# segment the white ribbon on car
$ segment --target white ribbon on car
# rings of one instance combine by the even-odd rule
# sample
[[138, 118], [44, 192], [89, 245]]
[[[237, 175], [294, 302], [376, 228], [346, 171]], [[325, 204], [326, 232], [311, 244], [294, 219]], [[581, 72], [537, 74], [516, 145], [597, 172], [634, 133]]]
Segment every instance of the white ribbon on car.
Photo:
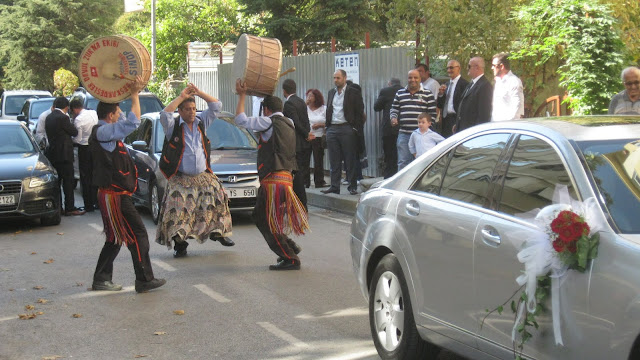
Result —
[[527, 296], [527, 301], [525, 305], [519, 307], [512, 332], [512, 341], [515, 341], [518, 326], [526, 314], [535, 312], [537, 304], [536, 297], [537, 277], [547, 275], [550, 271], [551, 285], [551, 302], [554, 336], [556, 345], [563, 345], [561, 330], [560, 287], [569, 268], [556, 256], [557, 252], [553, 249], [552, 240], [549, 235], [550, 225], [560, 211], [569, 210], [581, 215], [590, 227], [590, 236], [605, 228], [606, 221], [598, 210], [599, 206], [595, 198], [591, 197], [583, 202], [572, 199], [566, 185], [556, 185], [553, 197], [553, 205], [549, 205], [538, 211], [537, 209], [518, 216], [533, 222], [540, 231], [534, 237], [526, 240], [524, 248], [517, 255], [518, 260], [525, 265], [524, 273], [516, 278], [516, 282], [520, 285], [525, 285], [525, 292]]

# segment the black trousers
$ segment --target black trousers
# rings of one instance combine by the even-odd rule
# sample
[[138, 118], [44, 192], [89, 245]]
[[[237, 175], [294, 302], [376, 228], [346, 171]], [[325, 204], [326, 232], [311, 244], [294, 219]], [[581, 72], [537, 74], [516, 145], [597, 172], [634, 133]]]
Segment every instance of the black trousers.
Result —
[[[147, 232], [143, 222], [132, 201], [130, 196], [122, 195], [120, 200], [121, 202], [121, 210], [123, 217], [128, 223], [135, 235], [136, 242], [127, 246], [131, 254], [136, 280], [143, 281], [152, 281], [154, 277], [149, 255], [149, 244]], [[112, 242], [105, 242], [99, 257], [93, 277], [94, 282], [105, 281], [111, 281], [113, 273], [113, 263], [119, 252], [121, 247], [119, 244]], [[108, 213], [101, 202], [100, 207], [103, 214]]]
[[292, 239], [285, 235], [273, 235], [270, 230], [267, 217], [266, 209], [267, 199], [266, 192], [262, 186], [259, 188], [253, 213], [253, 217], [257, 227], [263, 236], [269, 247], [277, 256], [286, 259], [292, 259], [300, 262], [299, 258], [295, 253], [293, 249], [295, 243]]
[[338, 125], [334, 124], [327, 129], [327, 145], [330, 163], [331, 185], [330, 189], [340, 191], [341, 176], [342, 170], [342, 161], [344, 161], [347, 179], [349, 183], [348, 190], [357, 190], [357, 175], [356, 171], [357, 151], [357, 142], [356, 133], [349, 124], [344, 124]]
[[74, 173], [73, 162], [66, 161], [62, 162], [56, 162], [52, 164], [58, 173], [59, 183], [62, 187], [63, 192], [64, 196], [64, 211], [71, 211], [75, 208], [74, 187]]
[[80, 179], [83, 201], [85, 209], [89, 210], [97, 204], [97, 187], [92, 185], [92, 177], [93, 167], [91, 154], [88, 145], [78, 145], [78, 162]]
[[397, 133], [392, 135], [383, 135], [382, 139], [383, 151], [384, 170], [383, 175], [385, 179], [390, 177], [394, 175], [397, 171], [397, 164], [398, 160], [397, 153]]
[[453, 135], [452, 129], [456, 122], [456, 114], [448, 114], [447, 117], [446, 117], [442, 119], [441, 131], [441, 135], [445, 138], [447, 138]]
[[[324, 172], [323, 164], [324, 154], [324, 149], [322, 146], [322, 141], [320, 137], [318, 137], [311, 141], [312, 149], [312, 153], [314, 164], [314, 169], [313, 173], [314, 177], [314, 183], [315, 187], [320, 187], [325, 185]], [[310, 185], [310, 177], [308, 182]]]
[[307, 202], [306, 189], [305, 187], [310, 175], [310, 156], [312, 151], [311, 147], [296, 152], [296, 159], [298, 170], [293, 175], [293, 189], [296, 194], [306, 209], [307, 209]]

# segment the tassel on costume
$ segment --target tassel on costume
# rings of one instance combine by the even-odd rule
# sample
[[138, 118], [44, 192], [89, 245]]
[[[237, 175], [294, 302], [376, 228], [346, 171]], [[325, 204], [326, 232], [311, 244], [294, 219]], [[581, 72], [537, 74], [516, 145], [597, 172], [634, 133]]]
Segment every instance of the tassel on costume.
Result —
[[293, 190], [292, 184], [293, 178], [290, 172], [286, 171], [277, 171], [270, 174], [263, 179], [261, 184], [266, 194], [266, 214], [270, 230], [275, 235], [286, 235], [292, 232], [297, 235], [303, 235], [309, 227], [307, 211]]
[[116, 192], [111, 190], [99, 189], [98, 194], [98, 202], [101, 210], [101, 214], [103, 222], [104, 231], [106, 235], [106, 240], [120, 245], [125, 242], [126, 246], [137, 243], [135, 235], [128, 222], [121, 212], [120, 196], [124, 193], [122, 192]]

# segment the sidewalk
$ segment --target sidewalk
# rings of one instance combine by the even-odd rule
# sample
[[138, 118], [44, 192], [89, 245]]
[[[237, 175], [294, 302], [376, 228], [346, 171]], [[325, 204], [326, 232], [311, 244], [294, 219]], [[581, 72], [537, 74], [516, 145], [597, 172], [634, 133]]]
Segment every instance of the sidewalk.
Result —
[[[333, 194], [335, 193], [325, 194], [321, 193], [321, 190], [325, 190], [329, 187], [319, 188], [314, 188], [312, 179], [311, 187], [306, 189], [308, 205], [339, 212], [349, 215], [354, 215], [357, 203], [359, 200], [361, 193], [367, 190], [374, 183], [383, 179], [384, 178], [364, 178], [358, 188], [358, 195], [350, 195], [346, 185], [340, 185], [340, 194]], [[326, 183], [329, 184], [330, 180], [329, 176], [325, 176]]]

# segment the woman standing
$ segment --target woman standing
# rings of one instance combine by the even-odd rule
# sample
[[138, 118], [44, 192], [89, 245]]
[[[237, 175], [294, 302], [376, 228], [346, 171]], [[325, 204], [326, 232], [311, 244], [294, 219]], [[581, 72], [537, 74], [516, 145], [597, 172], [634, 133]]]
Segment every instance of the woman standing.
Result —
[[[310, 135], [312, 148], [312, 153], [314, 165], [314, 180], [315, 188], [319, 188], [328, 186], [324, 179], [324, 170], [323, 166], [324, 148], [322, 142], [322, 138], [325, 133], [326, 109], [323, 96], [319, 90], [315, 89], [309, 89], [306, 93], [306, 101], [309, 120], [311, 127]], [[310, 179], [305, 179], [305, 183], [310, 184]]]

